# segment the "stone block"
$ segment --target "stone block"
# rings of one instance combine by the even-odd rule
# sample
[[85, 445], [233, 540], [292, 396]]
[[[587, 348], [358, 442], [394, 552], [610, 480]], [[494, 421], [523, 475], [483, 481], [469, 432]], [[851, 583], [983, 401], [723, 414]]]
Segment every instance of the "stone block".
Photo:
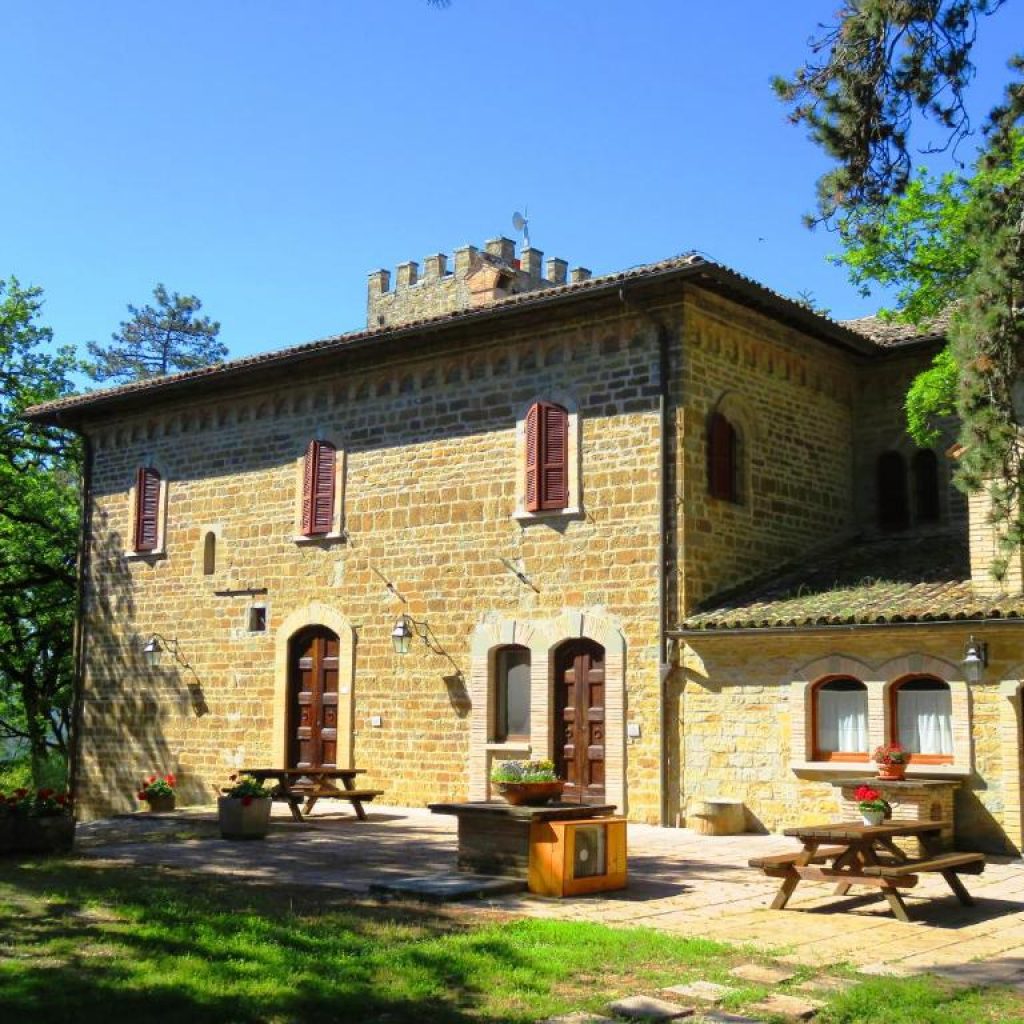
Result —
[[681, 1019], [692, 1016], [696, 1009], [648, 996], [638, 995], [623, 998], [609, 1003], [607, 1009], [615, 1015], [633, 1020], [652, 1021], [665, 1021]]
[[783, 983], [795, 977], [795, 972], [786, 968], [752, 963], [738, 966], [729, 972], [732, 976], [752, 984], [765, 985], [774, 985]]

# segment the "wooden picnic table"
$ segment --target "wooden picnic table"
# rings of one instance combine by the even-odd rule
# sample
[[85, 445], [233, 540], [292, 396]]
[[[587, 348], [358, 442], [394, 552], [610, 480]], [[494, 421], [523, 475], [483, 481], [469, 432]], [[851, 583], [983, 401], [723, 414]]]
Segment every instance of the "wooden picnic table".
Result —
[[[343, 799], [350, 802], [359, 820], [366, 820], [366, 814], [362, 804], [382, 794], [384, 790], [357, 789], [355, 785], [356, 776], [367, 773], [365, 769], [349, 768], [287, 768], [245, 767], [238, 770], [240, 774], [248, 775], [261, 781], [276, 780], [273, 795], [274, 799], [287, 801], [293, 818], [299, 821], [312, 810], [318, 799], [323, 798]], [[298, 807], [304, 800], [305, 804], [301, 813]]]
[[[750, 859], [749, 866], [760, 868], [766, 875], [783, 879], [771, 907], [783, 910], [801, 880], [836, 882], [835, 895], [845, 895], [853, 884], [879, 888], [898, 920], [909, 922], [907, 909], [899, 890], [916, 886], [922, 873], [935, 872], [940, 873], [962, 905], [973, 905], [973, 901], [959, 877], [960, 873], [979, 874], [985, 869], [984, 854], [943, 852], [940, 833], [951, 826], [948, 821], [903, 820], [874, 825], [842, 822], [786, 829], [783, 834], [799, 839], [803, 848], [795, 852]], [[896, 845], [895, 840], [904, 837], [916, 838], [925, 854], [913, 859]]]

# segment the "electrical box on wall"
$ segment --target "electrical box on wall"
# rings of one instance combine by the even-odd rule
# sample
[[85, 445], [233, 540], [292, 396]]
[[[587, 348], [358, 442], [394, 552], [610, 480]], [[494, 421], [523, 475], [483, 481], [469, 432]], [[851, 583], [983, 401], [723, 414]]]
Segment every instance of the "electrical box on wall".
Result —
[[627, 722], [627, 737], [633, 739], [640, 738], [641, 734], [641, 727], [639, 722]]
[[621, 889], [627, 886], [626, 820], [623, 816], [563, 821], [535, 821], [531, 823], [528, 875], [528, 888], [533, 893], [558, 897]]
[[374, 715], [370, 717], [370, 723], [371, 727], [378, 728], [382, 726], [382, 716], [378, 715]]

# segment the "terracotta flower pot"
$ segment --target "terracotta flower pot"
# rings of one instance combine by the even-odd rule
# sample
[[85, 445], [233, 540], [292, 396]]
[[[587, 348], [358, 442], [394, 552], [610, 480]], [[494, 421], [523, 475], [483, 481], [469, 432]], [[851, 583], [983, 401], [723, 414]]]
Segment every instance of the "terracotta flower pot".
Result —
[[505, 782], [496, 783], [499, 792], [508, 804], [515, 806], [542, 806], [561, 795], [564, 784], [561, 780], [549, 782], [521, 782], [517, 783]]
[[269, 823], [272, 800], [268, 798], [245, 798], [221, 796], [218, 800], [218, 815], [221, 834], [223, 838], [234, 839], [245, 839], [264, 838], [269, 830]]
[[155, 813], [164, 813], [174, 811], [176, 804], [175, 793], [165, 795], [154, 795], [148, 798], [147, 802], [149, 811]]
[[907, 768], [907, 764], [878, 764], [878, 778], [893, 781], [900, 781], [905, 779], [906, 772]]

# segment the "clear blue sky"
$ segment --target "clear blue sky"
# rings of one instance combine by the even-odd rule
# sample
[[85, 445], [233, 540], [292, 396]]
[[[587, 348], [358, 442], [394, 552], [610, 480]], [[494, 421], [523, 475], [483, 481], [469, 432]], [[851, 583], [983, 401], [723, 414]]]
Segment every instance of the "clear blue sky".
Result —
[[[601, 274], [695, 248], [789, 295], [807, 290], [841, 319], [874, 311], [824, 259], [835, 239], [800, 225], [825, 161], [786, 120], [768, 85], [772, 73], [788, 73], [805, 58], [808, 35], [837, 7], [835, 0], [725, 3], [519, 0], [511, 4], [461, 0], [440, 11], [419, 0], [151, 2], [7, 2], [0, 27], [0, 93], [5, 97], [0, 174], [0, 274], [45, 288], [45, 318], [63, 344], [108, 339], [130, 303], [145, 304], [156, 282], [200, 296], [234, 356], [279, 347], [363, 327], [367, 272], [511, 231], [511, 213], [528, 205], [534, 246]], [[973, 101], [981, 115], [1006, 81], [1005, 60], [1024, 37], [1023, 5], [1013, 4], [982, 26]]]

